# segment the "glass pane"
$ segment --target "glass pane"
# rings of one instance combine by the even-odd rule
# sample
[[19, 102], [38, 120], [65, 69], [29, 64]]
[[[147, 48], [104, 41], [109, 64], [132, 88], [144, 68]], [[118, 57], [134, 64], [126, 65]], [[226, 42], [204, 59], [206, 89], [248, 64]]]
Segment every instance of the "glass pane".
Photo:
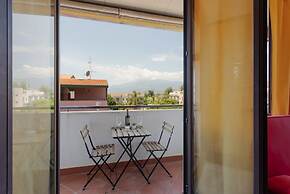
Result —
[[[183, 170], [183, 113], [182, 109], [183, 99], [183, 60], [182, 56], [183, 50], [183, 32], [154, 28], [157, 26], [145, 27], [108, 22], [83, 18], [88, 15], [78, 9], [71, 10], [83, 19], [61, 15], [60, 20], [60, 50], [61, 56], [60, 69], [61, 105], [60, 122], [60, 193], [78, 193], [84, 186], [88, 167], [92, 164], [79, 131], [87, 125], [94, 145], [115, 144], [115, 154], [109, 158], [107, 162], [113, 164], [121, 157], [122, 164], [117, 164], [114, 173], [107, 173], [114, 182], [122, 173], [123, 167], [129, 159], [128, 153], [122, 154], [125, 148], [112, 135], [112, 127], [126, 130], [132, 135], [130, 129], [125, 129], [126, 118], [128, 108], [129, 121], [132, 130], [141, 128], [149, 132], [152, 137], [146, 137], [143, 141], [159, 141], [164, 120], [174, 126], [172, 137], [162, 159], [162, 163], [172, 176], [171, 179], [165, 170], [158, 164], [150, 178], [151, 184], [147, 185], [146, 181], [135, 165], [125, 170], [115, 188], [116, 193], [152, 193], [181, 194], [183, 186], [182, 174]], [[87, 192], [93, 191], [97, 193], [112, 193], [112, 187], [106, 177], [97, 175], [86, 187]], [[137, 150], [135, 157], [143, 165], [149, 154], [143, 146], [137, 147], [142, 138], [131, 136], [132, 144], [132, 151]], [[151, 155], [152, 162], [148, 162], [143, 169], [146, 176], [148, 177], [155, 164]], [[161, 145], [166, 147], [170, 136], [169, 131], [164, 131], [160, 141]], [[177, 6], [182, 5], [182, 1], [178, 1]], [[60, 13], [65, 14], [63, 6]], [[160, 158], [161, 151], [155, 155]], [[74, 173], [78, 168], [83, 170]], [[126, 136], [123, 141], [129, 141]]]
[[54, 193], [54, 160], [54, 103], [54, 16], [53, 1], [49, 0], [15, 0], [13, 3], [13, 194], [43, 194]]
[[211, 193], [220, 194], [250, 194], [253, 190], [253, 75], [253, 13], [252, 0], [237, 0], [233, 1], [223, 0], [196, 0], [194, 8], [195, 16], [194, 30], [195, 36], [195, 104], [196, 108], [195, 145], [197, 151], [195, 161], [197, 165], [196, 167], [197, 193], [202, 194], [207, 194]]

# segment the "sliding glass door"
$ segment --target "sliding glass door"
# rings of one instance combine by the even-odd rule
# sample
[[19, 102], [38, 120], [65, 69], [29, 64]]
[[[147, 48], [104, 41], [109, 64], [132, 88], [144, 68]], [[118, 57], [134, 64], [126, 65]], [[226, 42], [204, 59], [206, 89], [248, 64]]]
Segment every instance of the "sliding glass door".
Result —
[[13, 173], [13, 194], [50, 194], [55, 193], [56, 178], [55, 177], [56, 164], [55, 145], [56, 140], [55, 135], [55, 107], [54, 103], [55, 99], [55, 70], [56, 66], [55, 61], [55, 1], [51, 0], [14, 0], [12, 5], [13, 9], [12, 23], [13, 31], [12, 30], [13, 42], [12, 46], [13, 62], [12, 68], [13, 74]]
[[233, 1], [223, 0], [194, 0], [194, 54], [194, 106], [195, 104], [194, 119], [195, 123], [194, 130], [194, 144], [196, 153], [194, 158], [195, 170], [195, 192], [201, 194], [215, 193], [216, 194], [253, 194], [254, 172], [254, 69], [254, 27], [253, 0], [237, 0]]
[[[201, 194], [213, 193], [218, 194], [251, 194], [254, 190], [256, 177], [258, 177], [256, 183], [260, 184], [267, 176], [259, 171], [260, 166], [255, 162], [264, 159], [262, 147], [266, 147], [263, 134], [256, 133], [263, 127], [263, 116], [265, 110], [260, 106], [259, 98], [263, 96], [264, 91], [258, 89], [265, 84], [263, 67], [257, 69], [264, 61], [258, 59], [263, 53], [263, 49], [256, 53], [260, 43], [256, 43], [258, 35], [265, 37], [265, 28], [259, 32], [261, 23], [253, 23], [263, 19], [259, 9], [254, 9], [253, 5], [257, 0], [187, 0], [185, 5], [192, 1], [192, 14], [185, 15], [185, 20], [194, 15], [192, 27], [193, 32], [190, 36], [194, 37], [190, 45], [188, 36], [184, 38], [189, 47], [193, 45], [193, 52], [188, 55], [188, 49], [185, 50], [185, 64], [194, 65], [191, 74], [186, 69], [185, 88], [185, 159], [185, 173], [192, 168], [195, 176], [194, 181], [194, 192]], [[55, 29], [55, 0], [13, 0], [12, 32], [13, 36], [12, 50], [13, 60], [12, 68], [13, 74], [13, 96], [13, 126], [13, 185], [13, 193], [41, 194], [56, 193], [57, 184], [56, 171], [56, 125], [55, 92], [56, 82]], [[5, 60], [1, 59], [1, 81], [1, 88], [9, 92], [9, 67], [9, 41], [4, 41], [6, 45], [1, 47], [1, 56], [7, 57]], [[4, 124], [5, 133], [1, 133], [1, 156], [9, 155], [7, 147], [9, 138], [8, 132], [11, 126]], [[9, 23], [8, 13], [1, 12], [1, 27], [2, 23], [7, 27]], [[6, 117], [12, 109], [8, 106], [1, 113], [1, 120], [10, 121]], [[4, 38], [9, 36], [9, 30], [1, 28], [0, 33], [2, 44]], [[193, 147], [188, 144], [192, 139], [186, 135], [192, 135], [190, 130], [194, 123]], [[189, 187], [188, 180], [192, 179], [191, 172], [186, 174], [185, 188]], [[1, 161], [1, 170], [8, 166], [9, 160], [5, 159]], [[0, 96], [5, 98], [1, 105], [9, 101], [9, 96], [2, 92]], [[5, 180], [1, 179], [0, 185], [11, 186]], [[10, 171], [5, 172], [1, 171], [0, 176], [9, 176]], [[190, 112], [194, 103], [194, 118]], [[186, 23], [185, 27], [186, 31], [191, 26]], [[189, 189], [184, 193], [192, 193]], [[193, 82], [194, 89], [190, 88]], [[259, 77], [259, 69], [262, 77]]]

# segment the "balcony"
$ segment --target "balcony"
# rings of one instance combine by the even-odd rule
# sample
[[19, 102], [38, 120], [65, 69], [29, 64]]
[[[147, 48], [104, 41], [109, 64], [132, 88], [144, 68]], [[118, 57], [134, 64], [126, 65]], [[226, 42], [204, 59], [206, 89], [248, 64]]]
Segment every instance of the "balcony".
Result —
[[[109, 159], [109, 163], [113, 164], [117, 159], [123, 150], [120, 144], [112, 138], [111, 127], [116, 125], [116, 117], [124, 118], [126, 113], [124, 110], [107, 110], [99, 111], [86, 109], [76, 111], [74, 106], [74, 110], [62, 110], [60, 117], [60, 170], [61, 175], [60, 188], [62, 194], [73, 193], [152, 193], [182, 193], [182, 164], [183, 142], [183, 111], [174, 107], [174, 109], [144, 110], [143, 106], [141, 110], [133, 110], [129, 111], [131, 118], [141, 117], [144, 128], [150, 131], [152, 136], [145, 140], [155, 139], [157, 141], [161, 131], [162, 121], [168, 121], [174, 125], [174, 131], [170, 145], [162, 161], [174, 177], [170, 178], [160, 166], [157, 167], [150, 180], [151, 184], [147, 184], [145, 180], [134, 165], [130, 164], [123, 177], [121, 178], [114, 191], [112, 191], [112, 186], [100, 172], [99, 172], [84, 192], [82, 190], [83, 186], [87, 179], [86, 175], [93, 163], [89, 158], [87, 154], [79, 131], [87, 124], [91, 130], [90, 132], [95, 144], [115, 144], [115, 155]], [[109, 173], [113, 181], [123, 168], [125, 162], [130, 158], [125, 154], [126, 157], [123, 158], [116, 171]], [[141, 161], [147, 158], [148, 154], [142, 146], [135, 155]], [[155, 163], [153, 160], [148, 163], [145, 170], [145, 175], [150, 171]], [[132, 145], [136, 148], [137, 141]]]

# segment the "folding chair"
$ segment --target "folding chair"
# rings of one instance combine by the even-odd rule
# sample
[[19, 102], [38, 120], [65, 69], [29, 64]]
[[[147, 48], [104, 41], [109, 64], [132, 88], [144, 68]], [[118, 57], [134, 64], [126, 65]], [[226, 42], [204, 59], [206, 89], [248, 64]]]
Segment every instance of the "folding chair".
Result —
[[[143, 169], [152, 155], [153, 156], [157, 162], [149, 174], [148, 179], [149, 180], [154, 171], [158, 165], [159, 164], [166, 172], [171, 178], [172, 176], [162, 163], [161, 160], [164, 155], [168, 149], [171, 139], [173, 132], [174, 126], [164, 121], [163, 123], [161, 133], [158, 142], [154, 141], [146, 141], [142, 143], [142, 144], [146, 151], [147, 151], [150, 153], [148, 157], [144, 163], [142, 167]], [[165, 132], [169, 133], [167, 142], [166, 146], [163, 146], [161, 143], [162, 138], [163, 140], [164, 133]], [[157, 152], [161, 152], [161, 156], [158, 158], [155, 153]]]
[[[105, 165], [112, 171], [114, 170], [107, 164], [107, 160], [109, 159], [111, 155], [113, 155], [115, 151], [115, 147], [114, 144], [97, 145], [97, 146], [94, 145], [88, 128], [87, 124], [80, 132], [85, 145], [85, 147], [90, 159], [94, 162], [95, 165], [93, 167], [89, 172], [87, 175], [90, 175], [97, 167], [97, 169], [92, 176], [88, 179], [86, 183], [83, 187], [83, 190], [85, 190], [87, 186], [92, 180], [98, 172], [100, 170], [108, 180], [111, 184], [113, 187], [114, 185], [114, 184], [110, 178], [105, 172], [102, 168], [104, 164]], [[102, 165], [99, 165], [101, 161], [102, 161]]]

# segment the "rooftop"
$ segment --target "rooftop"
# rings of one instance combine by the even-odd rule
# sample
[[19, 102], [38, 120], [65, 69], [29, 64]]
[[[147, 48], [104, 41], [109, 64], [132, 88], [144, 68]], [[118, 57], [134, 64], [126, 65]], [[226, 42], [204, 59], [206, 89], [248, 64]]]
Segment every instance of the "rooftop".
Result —
[[95, 79], [78, 79], [73, 76], [63, 75], [60, 78], [60, 85], [65, 86], [103, 86], [108, 87], [108, 82], [107, 80]]

